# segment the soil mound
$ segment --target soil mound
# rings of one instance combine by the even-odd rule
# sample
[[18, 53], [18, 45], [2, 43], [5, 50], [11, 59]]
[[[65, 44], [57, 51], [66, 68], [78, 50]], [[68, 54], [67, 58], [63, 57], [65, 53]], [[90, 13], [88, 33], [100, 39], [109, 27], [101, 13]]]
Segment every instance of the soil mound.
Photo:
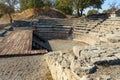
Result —
[[[33, 8], [25, 10], [21, 12], [17, 12], [12, 14], [13, 20], [21, 20], [32, 19], [36, 18], [34, 19], [38, 18], [36, 19], [41, 18], [67, 18], [65, 14], [58, 10], [54, 8], [47, 7], [43, 7], [41, 8], [33, 9]], [[1, 23], [5, 24], [3, 23], [9, 23], [9, 17], [6, 15], [1, 18], [0, 19], [0, 23]]]

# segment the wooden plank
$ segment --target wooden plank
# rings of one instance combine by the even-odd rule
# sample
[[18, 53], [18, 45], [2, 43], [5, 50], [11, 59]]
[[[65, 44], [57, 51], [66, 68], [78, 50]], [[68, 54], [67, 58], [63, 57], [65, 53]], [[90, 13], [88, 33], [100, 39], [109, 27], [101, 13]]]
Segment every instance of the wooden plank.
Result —
[[13, 32], [4, 38], [1, 42], [2, 43], [4, 43], [4, 46], [3, 44], [1, 48], [0, 46], [0, 55], [5, 55], [14, 54], [18, 54], [24, 51], [25, 50], [31, 50], [32, 48], [32, 37], [33, 31], [31, 30], [17, 30]]
[[32, 50], [32, 42], [33, 34], [33, 30], [15, 30], [17, 31], [13, 31], [12, 33], [7, 36], [1, 41], [2, 45], [0, 48], [0, 55], [3, 55], [1, 56], [6, 55], [19, 55], [34, 54], [42, 54], [47, 53], [47, 50]]

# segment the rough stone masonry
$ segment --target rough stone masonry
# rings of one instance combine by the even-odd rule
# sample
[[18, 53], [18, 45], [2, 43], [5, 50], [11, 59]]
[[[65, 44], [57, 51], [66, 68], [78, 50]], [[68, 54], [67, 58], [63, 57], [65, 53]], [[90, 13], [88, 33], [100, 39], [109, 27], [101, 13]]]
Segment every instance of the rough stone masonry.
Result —
[[[55, 80], [89, 80], [89, 79], [96, 80], [110, 80], [101, 77], [102, 76], [99, 76], [103, 74], [95, 75], [97, 77], [93, 77], [92, 76], [91, 75], [97, 72], [99, 66], [106, 67], [117, 65], [119, 65], [120, 63], [120, 46], [111, 47], [95, 46], [86, 46], [82, 47], [76, 46], [74, 47], [73, 48], [73, 52], [68, 52], [62, 53], [61, 51], [55, 52], [50, 52], [50, 53], [46, 55], [46, 60], [48, 64], [50, 70], [54, 79]], [[110, 79], [111, 80], [114, 80], [114, 77], [109, 77]], [[116, 76], [120, 76], [120, 72], [119, 70], [118, 72], [119, 74]], [[115, 80], [118, 78], [118, 80], [120, 79], [120, 77], [116, 77]], [[90, 76], [88, 79], [87, 78], [86, 76]], [[82, 79], [85, 78], [86, 78], [86, 79]], [[105, 74], [104, 76], [106, 76]], [[109, 76], [111, 75], [107, 75]], [[120, 66], [119, 67], [120, 69]], [[98, 78], [100, 79], [97, 79]]]
[[[115, 23], [120, 22], [120, 19], [118, 18], [114, 19], [109, 19], [103, 22], [97, 26], [92, 30], [85, 34], [87, 34], [97, 38], [88, 38], [87, 42], [89, 43], [91, 39], [92, 39], [97, 42], [94, 45], [84, 46], [83, 47], [79, 46], [75, 46], [74, 45], [73, 50], [65, 52], [59, 51], [55, 52], [51, 52], [46, 55], [46, 60], [52, 75], [53, 79], [56, 80], [120, 80], [120, 39], [119, 34], [118, 34], [120, 29], [120, 25]], [[77, 38], [79, 41], [80, 37], [79, 39], [77, 35]], [[109, 23], [109, 25], [105, 25]], [[93, 35], [90, 34], [95, 34]], [[114, 21], [114, 25], [113, 23]], [[86, 35], [85, 37], [87, 37]]]

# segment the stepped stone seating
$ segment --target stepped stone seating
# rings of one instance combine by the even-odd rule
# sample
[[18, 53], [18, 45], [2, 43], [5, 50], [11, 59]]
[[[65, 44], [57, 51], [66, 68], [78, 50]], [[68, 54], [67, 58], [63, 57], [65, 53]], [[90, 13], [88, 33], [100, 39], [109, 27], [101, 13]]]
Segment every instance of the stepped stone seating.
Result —
[[0, 30], [0, 35], [2, 38], [7, 31], [5, 30]]
[[[81, 39], [79, 38], [83, 38], [83, 39], [80, 40], [88, 39], [87, 41], [91, 40], [92, 39], [96, 39], [92, 41], [94, 42], [95, 40], [95, 43], [97, 38], [97, 42], [102, 41], [107, 41], [107, 39], [105, 39], [107, 33], [108, 34], [115, 34], [113, 33], [118, 32], [120, 31], [119, 24], [120, 18], [110, 18], [105, 20], [103, 17], [103, 19], [101, 18], [102, 19], [92, 18], [94, 19], [90, 18], [91, 19], [87, 18], [79, 19], [80, 18], [76, 19], [77, 18], [69, 19], [57, 19], [55, 18], [51, 19], [42, 19], [30, 21], [29, 20], [26, 24], [24, 20], [23, 22], [24, 23], [20, 25], [23, 26], [25, 23], [26, 28], [23, 29], [33, 29], [37, 30], [37, 32], [39, 35], [40, 36], [46, 39], [47, 39], [66, 38], [70, 36], [73, 36], [74, 40], [79, 40]], [[21, 27], [18, 27], [18, 23], [17, 26], [17, 28], [19, 28]], [[17, 22], [20, 24], [20, 21]], [[87, 38], [84, 37], [89, 37]], [[28, 27], [29, 26], [31, 27]]]
[[[82, 41], [87, 43], [92, 44], [96, 43], [96, 38], [98, 37], [93, 38], [95, 37], [91, 37], [93, 36], [88, 33], [92, 32], [96, 32], [92, 30], [94, 30], [94, 28], [98, 28], [97, 27], [101, 22], [102, 24], [103, 19], [94, 20], [96, 19], [93, 20], [87, 19], [82, 21], [80, 20], [79, 19], [75, 25], [74, 23], [74, 30], [73, 34], [74, 40]], [[94, 41], [94, 39], [95, 39], [95, 40]]]
[[59, 51], [55, 52], [51, 52], [46, 55], [46, 60], [52, 75], [53, 79], [58, 80], [119, 80], [120, 78], [120, 71], [119, 73], [120, 65], [120, 42], [120, 28], [119, 23], [120, 25], [120, 19], [118, 18], [114, 19], [110, 18], [111, 19], [101, 20], [85, 20], [82, 21], [78, 20], [74, 20], [76, 21], [76, 25], [75, 23], [73, 24], [74, 32], [73, 31], [74, 40], [76, 39], [80, 41], [86, 42], [86, 43], [94, 45], [95, 46], [88, 45], [90, 46], [77, 46], [73, 47], [73, 53], [72, 51], [64, 52]]
[[13, 30], [12, 26], [6, 26], [4, 29], [8, 31], [13, 31]]
[[37, 34], [39, 34], [39, 36], [45, 39], [54, 39], [59, 38], [57, 39], [61, 38], [59, 39], [63, 38], [61, 39], [65, 38], [63, 39], [67, 38], [72, 35], [72, 23], [73, 25], [72, 19], [59, 19], [54, 18], [50, 19], [43, 19], [35, 20], [37, 19], [30, 21], [17, 21], [19, 22], [15, 21], [14, 24], [15, 25], [13, 25], [15, 30], [18, 29], [18, 30], [21, 29], [25, 30], [25, 29], [29, 30], [27, 29], [33, 29], [37, 30]]
[[40, 19], [37, 23], [33, 24], [33, 28], [34, 26], [37, 31], [37, 34], [40, 34], [38, 35], [45, 39], [50, 39], [63, 38], [67, 38], [70, 34], [70, 33], [72, 26], [72, 22], [69, 21], [71, 20], [63, 19]]
[[97, 37], [100, 42], [102, 41], [103, 42], [108, 42], [106, 43], [111, 42], [112, 43], [119, 42], [119, 38], [120, 40], [119, 36], [120, 28], [119, 23], [120, 25], [120, 19], [118, 18], [111, 18], [107, 19], [102, 23], [93, 29], [91, 31], [89, 34], [89, 35], [93, 34], [97, 34], [92, 36]]

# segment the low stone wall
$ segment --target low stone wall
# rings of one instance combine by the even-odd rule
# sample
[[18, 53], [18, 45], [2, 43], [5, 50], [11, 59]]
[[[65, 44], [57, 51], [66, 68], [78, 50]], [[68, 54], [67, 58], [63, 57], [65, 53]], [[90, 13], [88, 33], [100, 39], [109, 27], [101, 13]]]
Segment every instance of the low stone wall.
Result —
[[[101, 67], [108, 66], [119, 65], [120, 63], [120, 56], [119, 51], [120, 53], [120, 47], [118, 46], [112, 45], [114, 46], [109, 47], [105, 47], [101, 46], [97, 47], [93, 46], [89, 46], [81, 47], [77, 46], [73, 47], [73, 53], [72, 51], [70, 52], [59, 52], [61, 51], [55, 52], [51, 52], [46, 55], [46, 61], [48, 65], [51, 72], [52, 76], [54, 80], [113, 80], [113, 77], [114, 77], [114, 78], [115, 80], [120, 79], [117, 77], [111, 76], [113, 75], [104, 74], [108, 72], [105, 72], [103, 75], [102, 73], [98, 75], [95, 74], [100, 71], [98, 66], [103, 66]], [[119, 76], [120, 74], [116, 75]], [[109, 71], [111, 71], [110, 69]], [[112, 72], [114, 72], [113, 70]]]
[[73, 40], [78, 41], [84, 42], [90, 45], [94, 45], [98, 43], [99, 43], [99, 38], [96, 36], [90, 35], [92, 34], [86, 34], [88, 35], [84, 34], [80, 34], [74, 33], [73, 36]]
[[67, 39], [69, 36], [69, 34], [67, 33], [55, 32], [57, 33], [51, 32], [44, 33], [43, 31], [43, 33], [39, 32], [37, 34], [41, 37], [48, 40], [51, 39]]
[[[59, 52], [52, 52], [47, 55], [46, 56], [46, 60], [52, 75], [53, 79], [56, 80], [77, 80], [78, 79], [78, 75], [77, 77], [70, 69], [70, 66], [69, 61], [68, 61], [63, 57], [63, 53], [58, 51]], [[70, 56], [73, 57], [74, 60], [74, 56]]]

